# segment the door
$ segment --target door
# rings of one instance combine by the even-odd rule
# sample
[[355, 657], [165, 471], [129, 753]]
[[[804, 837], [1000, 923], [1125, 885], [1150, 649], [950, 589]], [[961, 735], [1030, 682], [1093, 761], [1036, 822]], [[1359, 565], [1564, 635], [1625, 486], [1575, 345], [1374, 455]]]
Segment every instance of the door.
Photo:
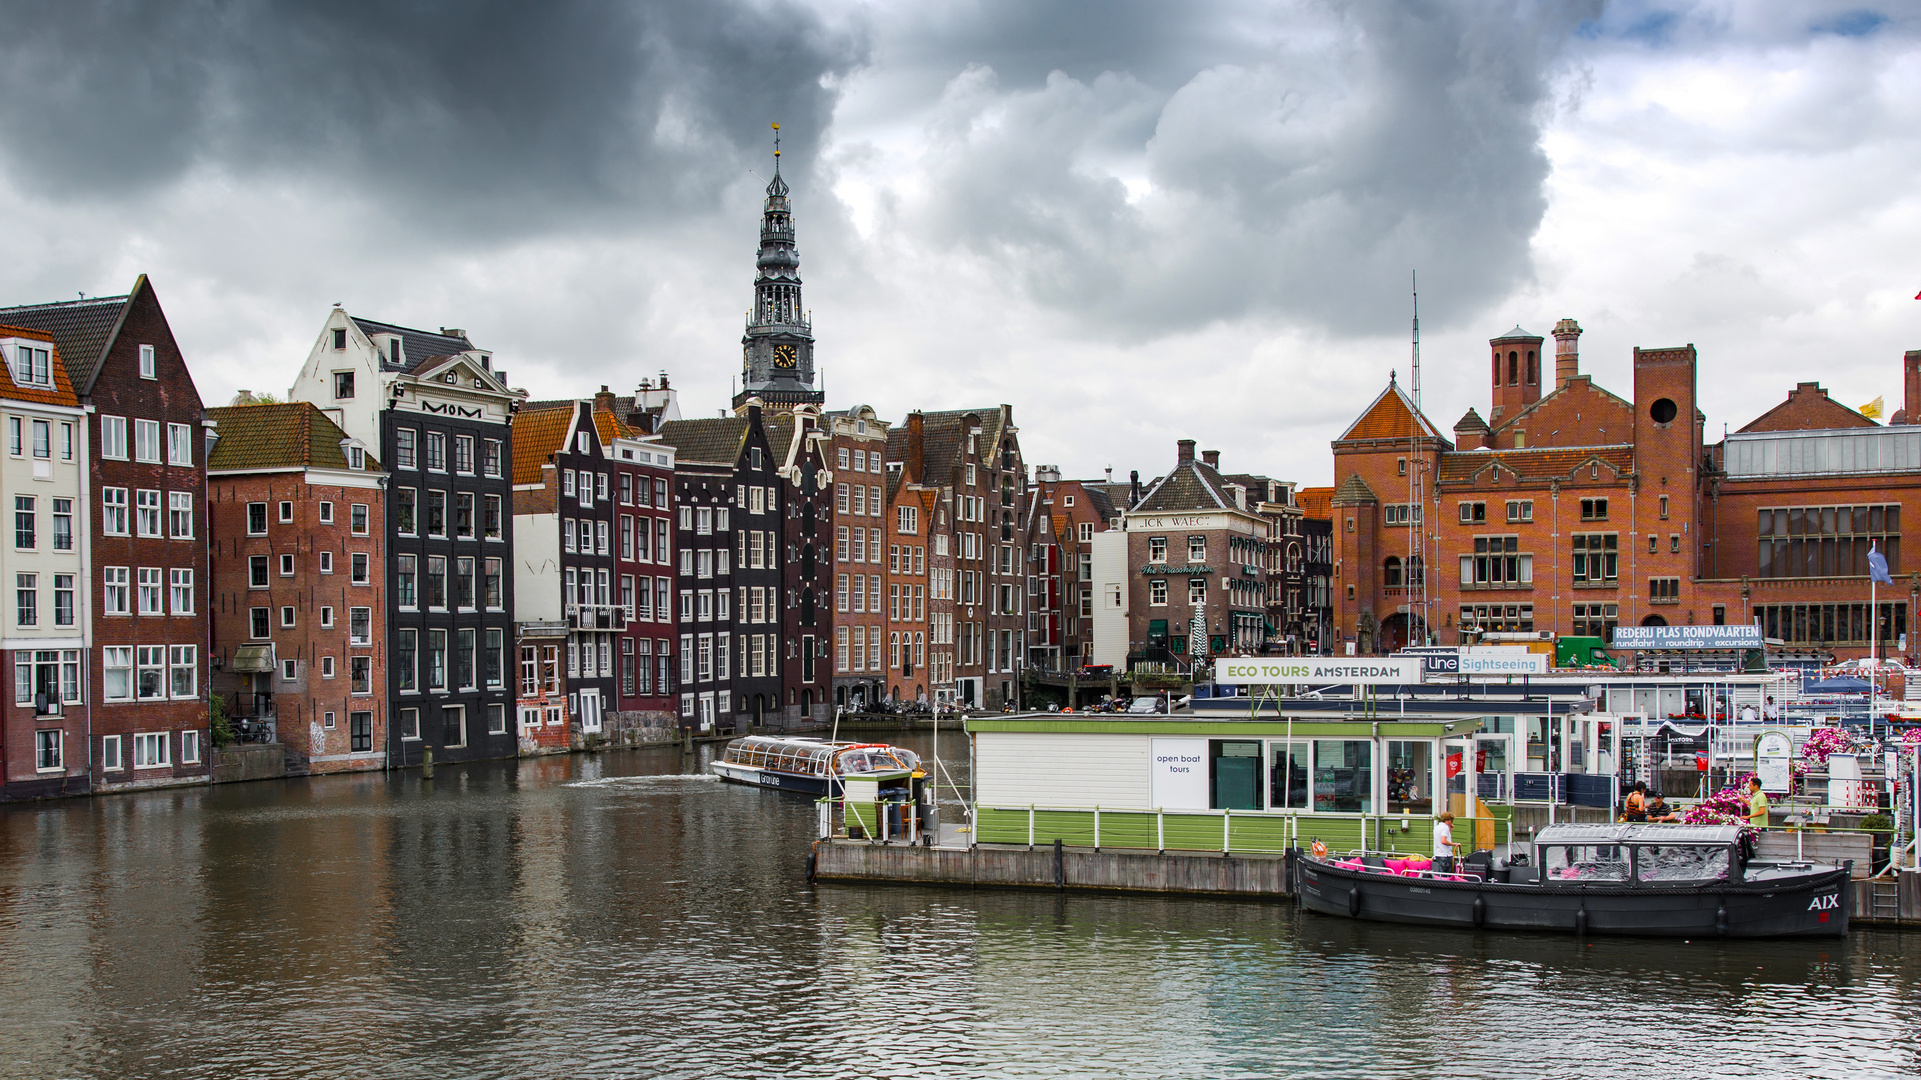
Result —
[[597, 689], [581, 691], [579, 697], [580, 718], [582, 731], [587, 733], [598, 732], [602, 729], [601, 714], [601, 702]]

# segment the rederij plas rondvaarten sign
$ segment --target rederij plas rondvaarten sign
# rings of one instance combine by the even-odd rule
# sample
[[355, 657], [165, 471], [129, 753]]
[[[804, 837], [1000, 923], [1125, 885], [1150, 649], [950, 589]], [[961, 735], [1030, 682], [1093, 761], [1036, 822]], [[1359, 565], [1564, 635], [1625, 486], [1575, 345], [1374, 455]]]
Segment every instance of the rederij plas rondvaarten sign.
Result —
[[1348, 658], [1266, 659], [1224, 658], [1216, 662], [1214, 682], [1225, 685], [1284, 685], [1389, 684], [1418, 683], [1422, 681], [1422, 660], [1418, 657], [1394, 657], [1368, 660]]

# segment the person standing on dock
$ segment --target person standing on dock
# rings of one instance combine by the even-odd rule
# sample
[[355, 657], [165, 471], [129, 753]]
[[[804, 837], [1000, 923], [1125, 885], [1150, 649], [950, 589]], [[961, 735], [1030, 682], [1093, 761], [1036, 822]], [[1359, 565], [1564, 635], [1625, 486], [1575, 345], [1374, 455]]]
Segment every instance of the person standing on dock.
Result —
[[1758, 777], [1751, 777], [1749, 781], [1748, 822], [1750, 826], [1758, 829], [1768, 827], [1770, 804]]

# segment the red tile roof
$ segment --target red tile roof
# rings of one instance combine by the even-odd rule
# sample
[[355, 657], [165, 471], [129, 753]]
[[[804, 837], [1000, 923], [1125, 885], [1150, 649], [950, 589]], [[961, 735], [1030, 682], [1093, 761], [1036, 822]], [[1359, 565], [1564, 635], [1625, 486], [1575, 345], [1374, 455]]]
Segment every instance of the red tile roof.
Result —
[[1497, 464], [1520, 480], [1568, 479], [1579, 468], [1596, 460], [1608, 466], [1615, 475], [1623, 475], [1632, 470], [1634, 461], [1633, 448], [1626, 446], [1464, 451], [1442, 454], [1437, 481], [1443, 484], [1466, 484], [1474, 482], [1484, 469]]
[[1380, 439], [1403, 439], [1419, 436], [1440, 438], [1439, 434], [1428, 420], [1415, 409], [1396, 383], [1391, 381], [1389, 385], [1337, 441]]
[[538, 485], [543, 483], [543, 469], [553, 454], [561, 448], [573, 425], [576, 402], [559, 402], [555, 407], [534, 409], [522, 408], [514, 417], [512, 423], [513, 455], [513, 485]]
[[53, 382], [53, 387], [22, 386], [14, 381], [10, 362], [12, 358], [0, 357], [0, 398], [74, 407], [79, 404], [59, 349], [51, 333], [29, 328], [0, 324], [0, 336], [27, 339], [46, 343], [51, 353], [50, 370]]

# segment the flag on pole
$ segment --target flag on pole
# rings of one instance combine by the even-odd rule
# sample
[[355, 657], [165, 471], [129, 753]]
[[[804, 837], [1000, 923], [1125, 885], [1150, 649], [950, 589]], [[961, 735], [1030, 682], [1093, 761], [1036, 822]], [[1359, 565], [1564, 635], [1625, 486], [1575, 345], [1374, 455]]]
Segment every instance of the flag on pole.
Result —
[[1865, 417], [1874, 420], [1880, 420], [1883, 414], [1884, 406], [1884, 396], [1878, 396], [1871, 402], [1862, 406], [1857, 410]]
[[1868, 556], [1868, 560], [1871, 582], [1893, 584], [1893, 580], [1889, 572], [1886, 559], [1878, 550], [1878, 545], [1871, 545], [1871, 550]]

